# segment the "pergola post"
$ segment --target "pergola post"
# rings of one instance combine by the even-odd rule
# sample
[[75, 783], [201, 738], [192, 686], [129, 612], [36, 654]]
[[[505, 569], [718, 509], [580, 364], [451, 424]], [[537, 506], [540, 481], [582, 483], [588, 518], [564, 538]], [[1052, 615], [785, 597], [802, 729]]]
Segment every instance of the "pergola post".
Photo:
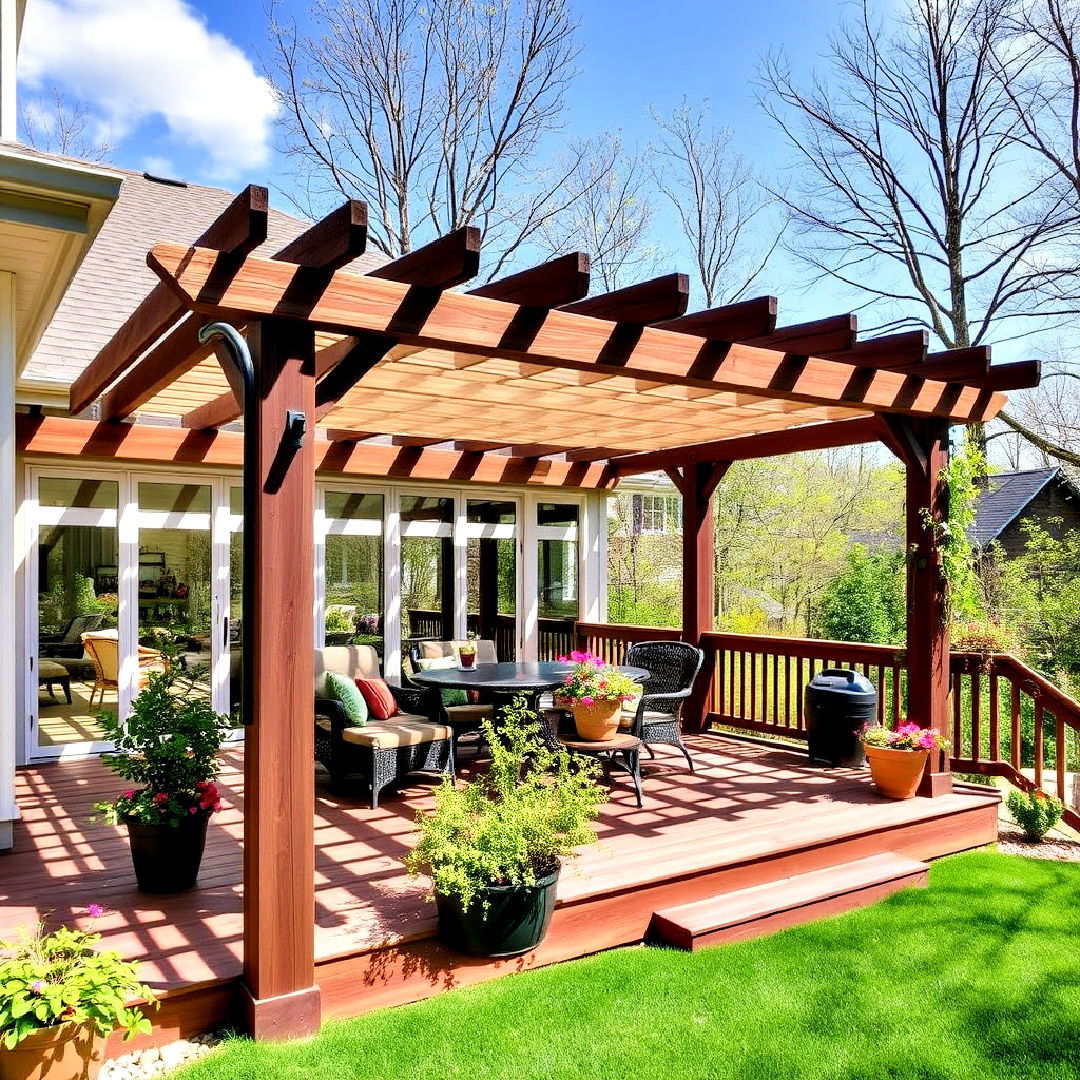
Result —
[[[950, 684], [950, 657], [947, 594], [939, 542], [939, 527], [948, 517], [948, 492], [941, 475], [949, 460], [949, 426], [948, 421], [889, 418], [892, 446], [902, 456], [906, 469], [907, 633], [907, 715], [913, 722], [947, 733]], [[932, 752], [920, 789], [920, 795], [937, 796], [953, 790], [948, 752]]]
[[[313, 630], [314, 402], [314, 337], [310, 325], [268, 318], [249, 325], [248, 340], [255, 371], [257, 456], [244, 465], [257, 471], [259, 494], [255, 520], [244, 522], [244, 543], [254, 545], [257, 569], [253, 596], [244, 598], [246, 656], [253, 666], [253, 700], [246, 705], [243, 979], [250, 1032], [257, 1039], [287, 1039], [314, 1034], [321, 1022], [320, 992], [314, 981], [314, 907]], [[300, 435], [298, 414], [302, 414], [308, 431]]]
[[[730, 466], [730, 462], [694, 462], [676, 470], [667, 470], [682, 496], [682, 638], [689, 643], [698, 644], [703, 634], [713, 629], [715, 598], [715, 558], [713, 496], [717, 485]], [[683, 726], [689, 732], [705, 730], [710, 709], [713, 674], [708, 658], [712, 656], [711, 650], [706, 650], [707, 661], [683, 712]]]

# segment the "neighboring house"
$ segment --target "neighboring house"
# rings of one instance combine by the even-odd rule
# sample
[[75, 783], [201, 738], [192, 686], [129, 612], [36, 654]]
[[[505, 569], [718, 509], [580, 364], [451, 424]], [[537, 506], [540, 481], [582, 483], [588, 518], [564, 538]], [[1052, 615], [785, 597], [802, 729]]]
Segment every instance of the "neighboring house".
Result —
[[998, 543], [1007, 558], [1022, 555], [1026, 543], [1025, 524], [1036, 523], [1057, 539], [1070, 530], [1080, 529], [1080, 489], [1061, 466], [1021, 471], [998, 473], [988, 477], [985, 490], [979, 495], [975, 519], [969, 531], [969, 538], [974, 548], [984, 550], [992, 543]]

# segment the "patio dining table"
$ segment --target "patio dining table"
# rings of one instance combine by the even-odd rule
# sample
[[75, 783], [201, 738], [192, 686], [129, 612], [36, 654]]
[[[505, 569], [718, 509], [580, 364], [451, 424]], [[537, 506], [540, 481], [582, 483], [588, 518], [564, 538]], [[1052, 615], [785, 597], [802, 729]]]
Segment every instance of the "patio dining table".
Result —
[[[535, 710], [540, 695], [561, 685], [575, 665], [567, 662], [547, 661], [480, 663], [471, 668], [443, 668], [413, 673], [409, 677], [415, 684], [443, 689], [460, 689], [476, 691], [497, 698], [512, 698], [520, 694], [525, 696], [528, 707]], [[622, 666], [615, 669], [638, 682], [644, 681], [650, 674], [645, 668]]]

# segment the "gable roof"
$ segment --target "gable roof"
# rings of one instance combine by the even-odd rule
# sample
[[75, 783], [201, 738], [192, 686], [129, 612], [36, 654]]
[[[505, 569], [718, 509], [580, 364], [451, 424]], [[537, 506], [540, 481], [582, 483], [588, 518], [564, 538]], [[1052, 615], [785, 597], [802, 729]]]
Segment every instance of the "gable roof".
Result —
[[[146, 264], [147, 251], [157, 243], [171, 241], [187, 243], [197, 238], [235, 196], [228, 190], [170, 181], [127, 170], [113, 170], [123, 176], [119, 197], [58, 307], [20, 381], [33, 384], [54, 384], [58, 390], [67, 388], [117, 330], [159, 279]], [[255, 252], [266, 257], [279, 250], [310, 225], [304, 220], [270, 209], [267, 240]], [[386, 260], [378, 252], [367, 252], [352, 264], [360, 272], [375, 268]]]
[[974, 546], [983, 547], [999, 537], [1012, 522], [1016, 520], [1043, 489], [1052, 483], [1064, 484], [1072, 495], [1080, 494], [1072, 482], [1060, 467], [1045, 468], [996, 474], [988, 477], [986, 489], [978, 496], [975, 519], [969, 530], [969, 539]]

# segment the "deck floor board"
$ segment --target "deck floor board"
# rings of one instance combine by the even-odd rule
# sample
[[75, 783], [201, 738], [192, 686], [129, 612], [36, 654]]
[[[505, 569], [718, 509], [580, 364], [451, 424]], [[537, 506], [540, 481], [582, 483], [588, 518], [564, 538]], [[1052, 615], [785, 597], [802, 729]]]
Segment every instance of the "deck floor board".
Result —
[[[645, 806], [636, 808], [630, 786], [617, 774], [600, 822], [601, 844], [586, 848], [574, 869], [563, 874], [558, 902], [567, 907], [801, 849], [824, 845], [874, 829], [886, 831], [936, 819], [946, 820], [985, 803], [987, 796], [972, 792], [899, 803], [877, 797], [862, 771], [810, 769], [799, 753], [708, 735], [691, 739], [698, 772], [689, 774], [677, 756], [645, 761]], [[242, 748], [226, 749], [220, 783], [227, 808], [212, 821], [199, 888], [182, 896], [158, 898], [137, 893], [123, 831], [92, 820], [94, 802], [115, 795], [121, 784], [94, 758], [30, 766], [18, 771], [17, 796], [21, 812], [14, 850], [0, 856], [0, 940], [20, 925], [45, 917], [88, 925], [86, 905], [102, 904], [107, 914], [92, 922], [111, 946], [142, 962], [145, 980], [163, 990], [237, 977], [241, 966], [243, 797]], [[431, 937], [435, 926], [434, 907], [423, 900], [424, 882], [408, 878], [400, 861], [412, 841], [415, 812], [430, 805], [430, 782], [422, 778], [372, 812], [359, 800], [331, 796], [320, 773], [315, 810], [316, 858], [316, 952], [322, 962]]]

